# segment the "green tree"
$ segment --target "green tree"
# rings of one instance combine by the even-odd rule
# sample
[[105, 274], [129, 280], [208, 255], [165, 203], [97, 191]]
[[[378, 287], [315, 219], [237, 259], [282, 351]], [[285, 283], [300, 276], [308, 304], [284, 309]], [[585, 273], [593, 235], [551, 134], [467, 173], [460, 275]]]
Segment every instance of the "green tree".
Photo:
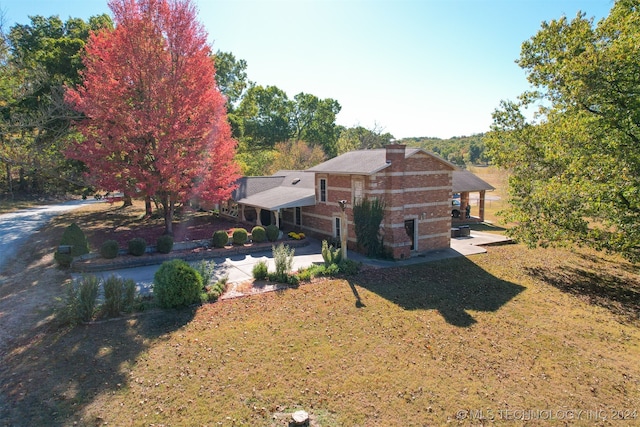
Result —
[[335, 157], [337, 153], [338, 128], [335, 123], [336, 117], [341, 109], [340, 103], [330, 98], [322, 99], [310, 94], [300, 93], [295, 95], [292, 107], [290, 121], [291, 128], [293, 138], [298, 141], [306, 141], [312, 145], [317, 145], [321, 147], [328, 157]]
[[242, 59], [237, 60], [233, 54], [229, 52], [223, 52], [218, 50], [214, 57], [214, 62], [216, 73], [215, 79], [219, 90], [227, 98], [227, 110], [230, 115], [233, 112], [237, 103], [241, 100], [247, 89], [252, 83], [248, 80], [246, 71], [247, 67], [246, 61]]
[[382, 148], [394, 138], [390, 133], [383, 133], [383, 129], [376, 124], [373, 129], [368, 129], [361, 126], [358, 126], [342, 130], [337, 141], [337, 154], [342, 154], [350, 151], [368, 149]]
[[[565, 17], [542, 24], [540, 31], [523, 45], [518, 63], [527, 72], [527, 78], [536, 90], [523, 93], [516, 102], [503, 101], [494, 114], [494, 122], [486, 140], [495, 163], [512, 171], [509, 186], [511, 207], [505, 212], [505, 219], [518, 225], [510, 230], [512, 235], [530, 245], [582, 244], [619, 253], [634, 261], [640, 260], [640, 119], [640, 75], [636, 61], [640, 54], [640, 17], [637, 0], [617, 0], [607, 17], [596, 23], [581, 13], [570, 21]], [[537, 107], [537, 116], [533, 121], [526, 118], [525, 109]]]
[[48, 17], [32, 16], [30, 25], [14, 25], [6, 36], [3, 32], [4, 56], [0, 64], [3, 93], [3, 101], [0, 105], [1, 157], [7, 172], [8, 186], [11, 192], [14, 187], [11, 183], [14, 168], [19, 170], [19, 190], [31, 192], [48, 192], [68, 189], [68, 183], [79, 184], [75, 178], [80, 168], [79, 163], [67, 161], [61, 153], [65, 139], [69, 132], [69, 124], [74, 115], [63, 101], [64, 86], [78, 82], [82, 51], [90, 31], [111, 26], [111, 19], [106, 15], [90, 18], [88, 24], [81, 19], [71, 18], [64, 23], [58, 16]]
[[248, 148], [273, 149], [276, 143], [288, 140], [290, 136], [289, 118], [292, 108], [292, 103], [288, 98], [285, 92], [274, 86], [253, 86], [247, 90], [236, 112], [242, 119], [243, 134], [241, 138], [247, 141]]

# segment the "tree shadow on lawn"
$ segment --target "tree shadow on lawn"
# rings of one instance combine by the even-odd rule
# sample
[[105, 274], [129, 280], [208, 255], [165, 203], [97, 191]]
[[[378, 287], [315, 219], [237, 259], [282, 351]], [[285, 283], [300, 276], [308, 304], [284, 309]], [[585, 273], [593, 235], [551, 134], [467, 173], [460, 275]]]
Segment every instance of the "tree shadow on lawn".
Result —
[[[640, 281], [634, 273], [624, 274], [613, 274], [605, 270], [595, 271], [581, 267], [564, 265], [557, 267], [548, 267], [526, 268], [527, 274], [552, 286], [566, 293], [579, 297], [585, 298], [592, 304], [605, 308], [615, 315], [619, 316], [626, 321], [636, 322], [640, 321]], [[586, 257], [585, 262], [590, 260]]]
[[189, 323], [195, 314], [193, 309], [156, 311], [145, 313], [137, 317], [117, 319], [69, 328], [56, 329], [50, 324], [44, 324], [31, 331], [31, 339], [19, 346], [15, 346], [9, 354], [2, 358], [2, 367], [0, 371], [2, 400], [9, 402], [4, 409], [0, 403], [0, 417], [7, 425], [20, 426], [46, 425], [51, 426], [62, 426], [78, 422], [82, 425], [102, 424], [101, 420], [80, 420], [83, 409], [100, 394], [114, 392], [124, 387], [131, 381], [128, 370], [153, 342]]
[[468, 327], [477, 322], [466, 310], [492, 312], [496, 311], [525, 289], [523, 286], [501, 280], [483, 270], [465, 257], [456, 258], [403, 267], [369, 270], [349, 280], [358, 307], [365, 306], [366, 301], [362, 301], [356, 289], [356, 285], [375, 293], [407, 310], [437, 310], [449, 324], [460, 327]]

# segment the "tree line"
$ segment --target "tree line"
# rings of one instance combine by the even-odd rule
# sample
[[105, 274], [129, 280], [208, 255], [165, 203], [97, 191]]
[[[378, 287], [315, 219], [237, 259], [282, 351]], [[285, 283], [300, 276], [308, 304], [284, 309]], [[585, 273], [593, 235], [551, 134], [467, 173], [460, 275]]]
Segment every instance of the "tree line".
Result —
[[[82, 116], [64, 100], [65, 88], [80, 85], [84, 68], [83, 59], [90, 34], [105, 29], [113, 32], [114, 22], [109, 15], [104, 14], [84, 20], [73, 17], [64, 22], [57, 16], [31, 16], [29, 24], [17, 24], [7, 29], [4, 20], [0, 19], [0, 160], [2, 167], [0, 190], [5, 196], [55, 194], [96, 189], [82, 175], [89, 171], [83, 161], [63, 155], [76, 140], [72, 123]], [[280, 169], [303, 169], [345, 152], [358, 149], [381, 148], [395, 137], [377, 125], [370, 129], [360, 126], [347, 128], [336, 124], [336, 117], [341, 108], [338, 101], [330, 98], [322, 99], [310, 93], [299, 93], [292, 97], [276, 86], [264, 86], [249, 80], [246, 61], [228, 52], [218, 51], [211, 55], [215, 65], [216, 86], [226, 99], [227, 116], [233, 137], [237, 142], [235, 159], [243, 175], [268, 175]], [[458, 164], [485, 160], [477, 153], [482, 141], [479, 136], [441, 140], [430, 138], [411, 138], [400, 142], [428, 149]]]

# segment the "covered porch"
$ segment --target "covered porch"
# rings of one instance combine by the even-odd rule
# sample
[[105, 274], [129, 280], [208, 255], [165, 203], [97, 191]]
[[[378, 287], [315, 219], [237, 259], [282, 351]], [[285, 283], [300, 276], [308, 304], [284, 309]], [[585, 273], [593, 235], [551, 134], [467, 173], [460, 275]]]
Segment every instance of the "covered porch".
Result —
[[[454, 195], [459, 193], [460, 207], [460, 214], [457, 218], [452, 216], [452, 225], [475, 223], [479, 223], [484, 222], [486, 197], [486, 192], [495, 190], [495, 188], [469, 171], [465, 170], [453, 171], [452, 191]], [[477, 197], [473, 199], [470, 195], [477, 192]], [[471, 203], [472, 200], [476, 202], [475, 205]]]
[[240, 180], [238, 188], [234, 191], [233, 200], [237, 207], [236, 211], [237, 219], [247, 223], [262, 226], [275, 224], [278, 228], [282, 228], [283, 216], [284, 212], [288, 212], [294, 219], [286, 221], [296, 223], [300, 221], [302, 207], [315, 205], [316, 199], [313, 184], [315, 174], [302, 171], [278, 171], [274, 176], [264, 177], [245, 177]]

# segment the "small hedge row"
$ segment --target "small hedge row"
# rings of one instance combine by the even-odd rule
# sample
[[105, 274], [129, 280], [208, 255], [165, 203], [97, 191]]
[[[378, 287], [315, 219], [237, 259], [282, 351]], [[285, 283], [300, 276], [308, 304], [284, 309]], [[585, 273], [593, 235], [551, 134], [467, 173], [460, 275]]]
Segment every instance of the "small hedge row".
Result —
[[[103, 243], [100, 248], [100, 254], [103, 258], [108, 259], [116, 258], [119, 252], [119, 243], [111, 238]], [[147, 242], [142, 238], [133, 238], [128, 243], [128, 253], [135, 256], [141, 256], [146, 252], [147, 246]], [[174, 242], [172, 236], [164, 235], [157, 239], [156, 248], [157, 252], [165, 254], [170, 253], [173, 247]]]

